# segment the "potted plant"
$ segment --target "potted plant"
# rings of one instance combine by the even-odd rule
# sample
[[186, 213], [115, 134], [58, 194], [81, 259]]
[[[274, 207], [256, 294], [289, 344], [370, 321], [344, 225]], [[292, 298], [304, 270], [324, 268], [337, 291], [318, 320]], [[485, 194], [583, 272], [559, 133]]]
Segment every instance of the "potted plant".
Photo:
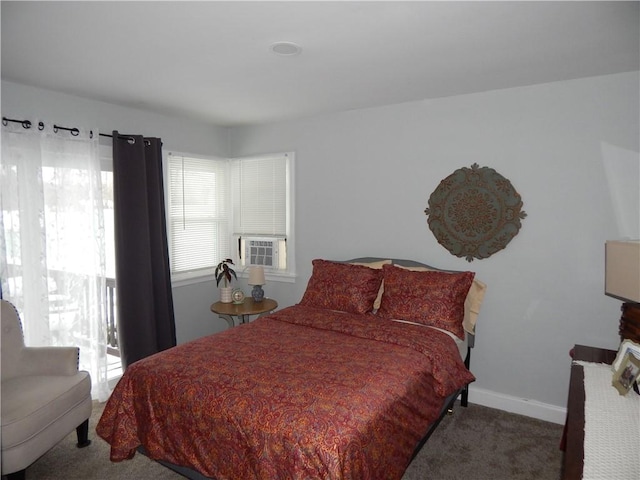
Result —
[[[215, 270], [216, 283], [220, 290], [221, 297], [220, 301], [223, 303], [232, 303], [232, 288], [230, 284], [233, 276], [237, 281], [237, 275], [232, 267], [234, 264], [232, 259], [227, 258], [218, 264]], [[220, 287], [220, 282], [224, 279], [224, 287]]]

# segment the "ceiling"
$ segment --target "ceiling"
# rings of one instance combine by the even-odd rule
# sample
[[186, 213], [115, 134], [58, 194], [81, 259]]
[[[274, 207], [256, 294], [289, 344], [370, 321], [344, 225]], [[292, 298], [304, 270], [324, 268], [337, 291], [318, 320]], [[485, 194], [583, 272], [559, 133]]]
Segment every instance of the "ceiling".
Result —
[[[121, 105], [228, 126], [264, 123], [335, 112], [640, 69], [640, 2], [482, 2], [399, 2], [322, 2], [300, 1], [278, 2], [213, 1], [195, 2], [21, 2], [1, 1], [2, 79]], [[296, 56], [276, 56], [269, 48], [276, 41], [296, 42], [303, 50]]]

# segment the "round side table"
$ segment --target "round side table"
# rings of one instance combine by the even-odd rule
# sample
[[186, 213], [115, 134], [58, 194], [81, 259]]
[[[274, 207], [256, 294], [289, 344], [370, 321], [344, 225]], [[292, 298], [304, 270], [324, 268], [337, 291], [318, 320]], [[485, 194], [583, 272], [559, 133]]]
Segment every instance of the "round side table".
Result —
[[265, 298], [259, 302], [255, 302], [252, 297], [248, 297], [240, 304], [216, 302], [212, 304], [210, 308], [212, 312], [217, 314], [222, 318], [227, 321], [230, 327], [235, 326], [234, 317], [238, 317], [240, 324], [249, 322], [251, 314], [261, 316], [269, 313], [276, 309], [278, 305], [276, 301], [269, 298]]

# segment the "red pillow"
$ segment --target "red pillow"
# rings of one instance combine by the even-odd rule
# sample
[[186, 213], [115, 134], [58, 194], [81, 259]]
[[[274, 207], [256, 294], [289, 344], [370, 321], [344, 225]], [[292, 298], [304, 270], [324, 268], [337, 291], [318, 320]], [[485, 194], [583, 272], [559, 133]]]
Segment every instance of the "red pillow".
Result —
[[464, 313], [464, 303], [474, 278], [475, 272], [464, 272], [454, 273], [434, 271], [417, 272], [407, 270], [391, 265], [383, 265], [384, 279], [384, 290], [380, 308], [377, 313], [383, 318], [405, 320], [439, 328], [446, 330], [463, 339], [464, 335], [463, 323]]
[[375, 269], [363, 266], [317, 259], [312, 261], [313, 271], [300, 304], [307, 306], [356, 313], [366, 313], [372, 311], [382, 280], [383, 273], [381, 269]]

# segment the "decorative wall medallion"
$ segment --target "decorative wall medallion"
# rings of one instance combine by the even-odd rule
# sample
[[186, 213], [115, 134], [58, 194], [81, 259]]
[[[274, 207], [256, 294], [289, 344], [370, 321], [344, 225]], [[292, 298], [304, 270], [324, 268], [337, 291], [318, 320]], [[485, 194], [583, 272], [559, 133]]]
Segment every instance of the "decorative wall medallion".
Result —
[[425, 212], [428, 217], [429, 227], [440, 244], [456, 256], [463, 257], [470, 262], [475, 258], [487, 258], [505, 247], [518, 232], [521, 227], [521, 220], [527, 216], [522, 209], [523, 203], [520, 196], [507, 179], [489, 167], [480, 167], [475, 163], [469, 168], [460, 168], [441, 181], [430, 197]]

